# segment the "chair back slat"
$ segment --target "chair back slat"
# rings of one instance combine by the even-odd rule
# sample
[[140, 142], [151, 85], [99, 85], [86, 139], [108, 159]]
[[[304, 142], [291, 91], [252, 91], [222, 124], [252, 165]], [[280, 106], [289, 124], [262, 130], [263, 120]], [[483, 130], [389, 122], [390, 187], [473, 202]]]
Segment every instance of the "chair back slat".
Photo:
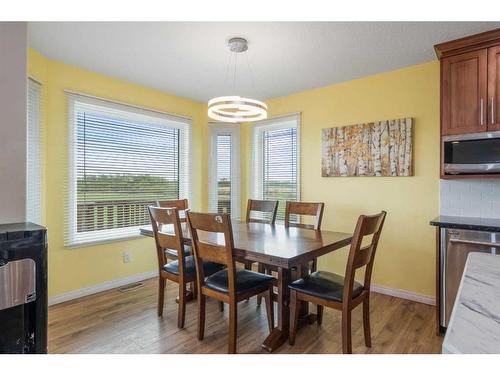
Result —
[[[157, 206], [159, 207], [172, 208], [176, 208], [180, 211], [186, 212], [185, 211], [189, 209], [188, 199], [180, 199], [176, 200], [161, 200], [157, 201]], [[181, 216], [179, 216], [181, 222], [186, 222], [185, 213]]]
[[[247, 207], [246, 222], [267, 223], [273, 225], [275, 223], [278, 206], [278, 201], [258, 200], [248, 199]], [[252, 212], [258, 212], [265, 213], [269, 214], [268, 219], [253, 218], [251, 215]]]
[[365, 220], [363, 221], [363, 225], [362, 232], [365, 236], [373, 234], [379, 231], [379, 229], [382, 224], [382, 220], [379, 215], [372, 215], [370, 216], [365, 216]]
[[373, 247], [371, 243], [370, 245], [360, 248], [355, 258], [354, 265], [355, 269], [360, 268], [368, 264], [371, 259], [371, 258]]
[[175, 235], [167, 234], [160, 231], [158, 233], [158, 245], [163, 249], [171, 249], [179, 251], [177, 249], [178, 240]]
[[192, 213], [190, 216], [188, 212], [188, 217], [190, 217], [190, 228], [192, 228], [201, 231], [215, 233], [225, 233], [231, 223], [229, 214]]
[[184, 240], [179, 216], [179, 212], [177, 208], [166, 208], [149, 206], [148, 209], [153, 230], [157, 250], [158, 264], [160, 273], [167, 261], [165, 253], [166, 249], [176, 250], [178, 255], [179, 265], [179, 271], [180, 275], [184, 274], [185, 257], [183, 244]]
[[[201, 290], [205, 282], [205, 277], [202, 264], [203, 261], [210, 261], [226, 265], [228, 274], [228, 284], [229, 294], [236, 295], [235, 262], [233, 255], [234, 243], [231, 221], [230, 216], [225, 214], [198, 213], [187, 211], [187, 220], [191, 233], [192, 245], [194, 252], [196, 267], [198, 285]], [[218, 236], [211, 236], [211, 234], [223, 234], [224, 244], [208, 242], [210, 238], [221, 238]]]
[[[321, 226], [322, 219], [324, 207], [324, 203], [316, 202], [302, 202], [286, 201], [285, 220], [285, 227], [297, 227], [301, 228], [319, 230]], [[295, 223], [290, 220], [291, 215], [297, 215], [314, 216], [314, 224]]]
[[228, 262], [227, 255], [225, 250], [225, 246], [216, 245], [201, 241], [197, 241], [198, 249], [198, 254], [201, 259], [210, 261], [222, 264], [227, 265]]
[[[366, 266], [364, 284], [364, 289], [370, 291], [371, 277], [375, 254], [387, 212], [383, 211], [381, 213], [373, 215], [361, 215], [358, 219], [351, 243], [345, 275], [345, 279], [343, 297], [345, 301], [351, 301], [352, 291], [356, 270], [362, 267]], [[367, 245], [363, 245], [363, 239], [368, 236], [372, 236]]]

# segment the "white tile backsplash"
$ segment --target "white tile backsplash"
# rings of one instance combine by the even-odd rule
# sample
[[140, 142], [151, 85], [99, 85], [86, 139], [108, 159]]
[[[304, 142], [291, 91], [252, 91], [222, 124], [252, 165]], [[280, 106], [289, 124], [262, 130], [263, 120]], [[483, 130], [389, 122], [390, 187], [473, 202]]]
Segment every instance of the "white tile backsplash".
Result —
[[500, 218], [500, 180], [440, 180], [440, 215], [494, 218]]

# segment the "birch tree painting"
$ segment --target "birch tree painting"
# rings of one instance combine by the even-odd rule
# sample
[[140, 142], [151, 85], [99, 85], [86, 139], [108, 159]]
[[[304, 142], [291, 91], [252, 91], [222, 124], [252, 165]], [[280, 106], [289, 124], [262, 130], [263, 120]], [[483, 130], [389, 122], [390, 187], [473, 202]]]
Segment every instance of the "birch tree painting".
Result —
[[413, 176], [412, 145], [412, 118], [407, 118], [398, 119], [326, 129], [322, 129], [322, 177], [350, 176]]

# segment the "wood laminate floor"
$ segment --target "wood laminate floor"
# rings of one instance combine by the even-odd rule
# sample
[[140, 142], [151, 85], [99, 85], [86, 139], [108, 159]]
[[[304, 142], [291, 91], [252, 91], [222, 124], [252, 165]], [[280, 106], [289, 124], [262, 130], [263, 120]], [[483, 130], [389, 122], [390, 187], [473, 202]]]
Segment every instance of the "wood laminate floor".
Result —
[[[125, 292], [114, 290], [104, 292], [49, 307], [49, 353], [227, 353], [227, 332], [228, 310], [220, 312], [216, 301], [208, 299], [205, 338], [202, 342], [197, 339], [196, 331], [197, 321], [197, 302], [189, 302], [187, 306], [186, 324], [184, 329], [177, 329], [177, 284], [167, 282], [164, 315], [159, 318], [156, 313], [157, 279], [144, 281], [144, 286], [136, 290]], [[435, 335], [434, 326], [435, 312], [434, 307], [372, 292], [371, 302], [372, 348], [364, 347], [361, 306], [353, 311], [353, 353], [440, 353], [442, 338]], [[341, 353], [341, 312], [325, 309], [322, 327], [314, 324], [305, 327], [298, 332], [295, 346], [283, 345], [276, 353]], [[259, 309], [256, 304], [256, 298], [238, 304], [238, 353], [265, 353], [260, 346], [268, 333], [264, 303]]]

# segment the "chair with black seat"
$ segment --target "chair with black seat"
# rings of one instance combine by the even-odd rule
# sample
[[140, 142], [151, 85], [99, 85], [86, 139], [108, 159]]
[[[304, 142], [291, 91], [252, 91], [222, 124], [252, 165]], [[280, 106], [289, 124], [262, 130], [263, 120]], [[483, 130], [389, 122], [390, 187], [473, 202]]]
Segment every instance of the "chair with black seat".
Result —
[[[229, 328], [228, 353], [236, 353], [237, 341], [237, 303], [258, 294], [265, 293], [268, 324], [271, 333], [273, 326], [274, 317], [272, 305], [272, 295], [273, 277], [249, 270], [236, 268], [234, 256], [234, 242], [230, 216], [226, 214], [212, 214], [188, 212], [187, 219], [191, 234], [197, 273], [199, 317], [198, 324], [198, 339], [202, 340], [204, 336], [205, 320], [205, 305], [207, 296], [229, 304]], [[228, 267], [222, 270], [211, 275], [207, 275], [202, 264], [206, 261], [221, 263]], [[223, 234], [224, 244], [220, 243], [220, 234]]]
[[[189, 208], [188, 199], [178, 199], [176, 200], [161, 200], [157, 201], [157, 207], [170, 208], [176, 208], [179, 212], [180, 223], [186, 222], [186, 218], [185, 213]], [[176, 260], [178, 257], [177, 251], [172, 249], [166, 249], [166, 255], [168, 259]], [[191, 255], [191, 249], [189, 245], [184, 245], [184, 249], [185, 255]]]
[[[161, 200], [157, 201], [157, 207], [173, 208], [177, 208], [179, 212], [180, 223], [186, 223], [186, 212], [189, 208], [189, 204], [188, 199], [177, 199], [175, 200]], [[176, 250], [172, 249], [166, 249], [165, 253], [168, 260], [178, 260], [178, 254]], [[189, 298], [193, 297], [194, 299], [196, 296], [196, 287], [194, 281], [190, 286], [190, 292], [192, 292], [192, 296], [188, 294]], [[192, 255], [191, 248], [189, 245], [184, 245], [184, 255]]]
[[[184, 212], [189, 209], [189, 204], [188, 199], [179, 199], [175, 200], [161, 200], [157, 201], [157, 206], [160, 207], [172, 208], [176, 208], [180, 211]], [[179, 215], [181, 223], [182, 222], [186, 222], [186, 218], [184, 214], [183, 215]]]
[[[312, 302], [318, 306], [317, 317], [318, 325], [322, 324], [323, 306], [342, 311], [342, 347], [344, 353], [352, 353], [351, 318], [352, 310], [363, 302], [363, 322], [365, 343], [367, 347], [371, 347], [371, 339], [369, 313], [369, 304], [371, 277], [376, 249], [387, 212], [383, 211], [379, 214], [373, 215], [361, 215], [358, 220], [351, 244], [344, 278], [340, 275], [324, 271], [318, 271], [311, 274], [290, 284], [290, 321], [289, 343], [294, 346], [299, 315], [301, 301]], [[355, 270], [366, 266], [363, 285], [355, 280]], [[372, 235], [368, 245], [363, 245], [363, 238]]]
[[[183, 329], [185, 321], [186, 295], [186, 284], [191, 283], [196, 281], [196, 269], [193, 255], [188, 255], [184, 254], [183, 235], [178, 210], [177, 208], [164, 208], [149, 206], [148, 208], [156, 244], [157, 252], [159, 275], [158, 308], [157, 306], [158, 316], [162, 316], [163, 310], [166, 279], [179, 283], [179, 292], [178, 327]], [[203, 263], [204, 274], [210, 275], [224, 268], [221, 264], [209, 262]], [[166, 253], [165, 249], [171, 249], [176, 251], [179, 255], [178, 259], [167, 263]]]
[[[253, 222], [274, 225], [275, 223], [278, 206], [278, 201], [272, 200], [262, 200], [248, 199], [247, 207], [246, 220], [247, 223]], [[260, 214], [257, 216], [252, 216], [253, 212], [257, 212]]]
[[[285, 221], [284, 223], [285, 227], [296, 227], [300, 228], [316, 230], [320, 230], [321, 226], [324, 208], [324, 203], [320, 202], [306, 202], [286, 201], [285, 217]], [[293, 221], [291, 220], [292, 216], [298, 216], [296, 215], [313, 216], [314, 220], [313, 224], [309, 224]], [[311, 264], [311, 272], [315, 272], [317, 268], [317, 259], [314, 259]]]
[[[273, 225], [275, 224], [278, 207], [279, 202], [275, 200], [262, 200], [248, 199], [246, 217], [246, 223], [261, 223], [266, 224]], [[258, 262], [258, 273], [266, 273], [270, 274], [270, 271], [266, 268], [264, 264]], [[253, 262], [247, 261], [245, 264], [245, 268], [251, 270]], [[261, 296], [257, 296], [257, 305], [261, 305]], [[252, 213], [258, 213], [257, 217], [256, 215], [252, 216]]]
[[[278, 201], [262, 200], [248, 199], [247, 205], [246, 220], [247, 223], [260, 223], [274, 225], [275, 223], [278, 206]], [[245, 269], [251, 269], [252, 263], [254, 262], [245, 262]], [[263, 265], [259, 264], [259, 272], [263, 273], [264, 269]], [[252, 216], [252, 213], [258, 213], [258, 216]]]

